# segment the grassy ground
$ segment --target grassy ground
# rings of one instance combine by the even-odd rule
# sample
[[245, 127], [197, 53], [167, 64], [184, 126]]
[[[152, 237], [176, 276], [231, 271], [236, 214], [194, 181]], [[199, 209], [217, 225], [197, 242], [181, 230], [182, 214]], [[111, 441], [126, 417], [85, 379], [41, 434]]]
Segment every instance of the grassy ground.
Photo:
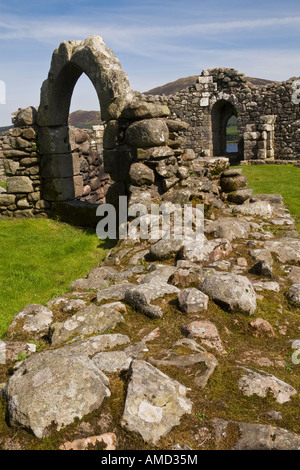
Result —
[[243, 168], [243, 174], [248, 178], [248, 187], [252, 188], [255, 193], [281, 194], [286, 205], [295, 219], [298, 230], [300, 230], [300, 168], [290, 165], [253, 165], [249, 166], [241, 166], [237, 168]]
[[6, 182], [4, 182], [0, 181], [0, 187], [1, 187], [5, 189], [6, 189]]
[[91, 268], [102, 261], [106, 253], [106, 245], [97, 238], [95, 233], [88, 233], [65, 224], [59, 223], [52, 220], [40, 219], [19, 220], [15, 219], [2, 219], [0, 225], [0, 338], [3, 336], [12, 318], [28, 303], [45, 303], [51, 298], [65, 292], [69, 284], [77, 278], [85, 277]]

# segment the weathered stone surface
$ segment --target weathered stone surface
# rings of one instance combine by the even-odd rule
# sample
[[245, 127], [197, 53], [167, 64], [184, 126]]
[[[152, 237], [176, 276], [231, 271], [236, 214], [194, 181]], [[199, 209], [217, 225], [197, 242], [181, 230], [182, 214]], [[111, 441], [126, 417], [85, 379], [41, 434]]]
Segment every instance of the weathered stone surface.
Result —
[[151, 245], [150, 251], [150, 255], [152, 259], [157, 260], [165, 260], [175, 256], [179, 251], [181, 248], [183, 244], [183, 240], [163, 239], [162, 239], [155, 243], [156, 244]]
[[75, 440], [71, 442], [67, 441], [59, 447], [59, 450], [93, 450], [93, 447], [101, 445], [107, 450], [116, 450], [117, 440], [117, 436], [113, 433], [105, 433], [98, 436], [92, 436], [85, 438]]
[[31, 343], [22, 342], [4, 341], [0, 341], [0, 365], [3, 365], [9, 362], [14, 362], [18, 360], [23, 356], [27, 357], [32, 354], [36, 352], [36, 345]]
[[227, 354], [224, 348], [216, 326], [212, 323], [208, 321], [202, 320], [195, 320], [188, 324], [183, 326], [182, 329], [183, 334], [184, 334], [190, 338], [195, 339], [200, 339], [201, 343], [205, 346], [215, 349], [221, 354]]
[[155, 119], [149, 119], [136, 122], [130, 125], [126, 132], [126, 139], [127, 143], [135, 148], [144, 148], [163, 145], [166, 145], [169, 136], [169, 132], [168, 128], [166, 124], [163, 120]]
[[125, 302], [132, 306], [138, 311], [151, 318], [161, 318], [163, 314], [161, 307], [152, 305], [151, 301], [162, 297], [168, 294], [177, 294], [179, 291], [179, 289], [166, 283], [162, 281], [157, 283], [153, 282], [149, 283], [141, 284], [137, 286], [133, 287], [126, 291], [125, 296]]
[[79, 312], [75, 314], [64, 322], [56, 322], [51, 325], [51, 344], [55, 346], [64, 342], [73, 336], [99, 334], [103, 333], [108, 329], [112, 329], [119, 323], [124, 321], [122, 314], [126, 312], [126, 306], [120, 302], [115, 302], [102, 305], [101, 307], [92, 304]]
[[247, 178], [243, 175], [238, 175], [236, 176], [226, 176], [221, 178], [221, 185], [222, 191], [229, 193], [235, 191], [246, 188], [247, 184]]
[[192, 409], [192, 404], [190, 400], [186, 398], [187, 391], [185, 387], [176, 381], [174, 381], [147, 362], [135, 360], [132, 364], [130, 381], [128, 387], [124, 411], [121, 423], [127, 430], [140, 434], [145, 441], [156, 443], [160, 438], [168, 433], [172, 428], [180, 423], [181, 416], [186, 413], [190, 414]]
[[15, 204], [16, 198], [16, 196], [12, 194], [8, 194], [5, 192], [4, 192], [0, 194], [0, 206], [10, 206], [14, 204]]
[[34, 355], [24, 361], [7, 383], [4, 392], [7, 401], [9, 421], [11, 426], [20, 426], [33, 432], [36, 437], [42, 438], [48, 435], [53, 428], [59, 429], [71, 423], [77, 418], [81, 419], [85, 415], [100, 407], [105, 397], [110, 395], [108, 387], [109, 382], [107, 377], [102, 373], [88, 357], [80, 355], [66, 355], [58, 351], [47, 351]]
[[232, 433], [232, 429], [235, 429], [236, 435], [239, 436], [231, 448], [233, 450], [299, 450], [300, 444], [300, 435], [281, 428], [260, 424], [248, 423], [220, 420], [222, 419], [214, 419], [214, 424], [218, 446], [222, 449], [222, 442], [226, 441], [226, 438]]
[[100, 289], [104, 289], [109, 286], [109, 281], [103, 279], [93, 278], [89, 278], [85, 279], [78, 279], [72, 282], [70, 286], [70, 289], [75, 290], [93, 290], [95, 291]]
[[7, 332], [10, 338], [14, 338], [20, 336], [27, 337], [30, 339], [38, 339], [48, 334], [49, 326], [53, 320], [53, 315], [52, 311], [48, 308], [38, 304], [29, 304], [22, 309], [14, 318], [8, 328]]
[[[214, 355], [208, 352], [200, 346], [194, 340], [185, 338], [177, 341], [162, 359], [156, 359], [152, 357], [149, 358], [149, 362], [159, 367], [160, 366], [174, 367], [187, 369], [199, 366], [199, 370], [195, 372], [193, 368], [193, 380], [196, 385], [201, 388], [205, 387], [210, 377], [216, 369], [218, 362]], [[181, 347], [182, 348], [191, 350], [191, 354], [180, 354]]]
[[300, 306], [300, 282], [297, 282], [292, 285], [287, 294], [287, 297], [290, 303], [298, 307]]
[[130, 179], [131, 183], [138, 186], [145, 185], [150, 185], [154, 183], [155, 177], [153, 170], [147, 166], [142, 163], [137, 162], [139, 163], [134, 163], [131, 165], [129, 175], [130, 173]]
[[210, 223], [205, 226], [205, 233], [213, 236], [217, 238], [225, 238], [230, 241], [236, 238], [247, 238], [249, 234], [250, 230], [250, 225], [248, 221], [242, 218], [230, 218], [220, 218]]
[[57, 297], [47, 302], [46, 307], [51, 308], [49, 309], [55, 308], [59, 308], [62, 312], [66, 313], [70, 313], [70, 312], [74, 313], [83, 308], [86, 306], [86, 302], [84, 300], [80, 299], [76, 299], [65, 297], [61, 296], [63, 297]]
[[125, 283], [125, 284], [112, 285], [104, 289], [99, 290], [97, 294], [97, 301], [100, 302], [103, 300], [107, 300], [111, 299], [118, 300], [124, 300], [126, 292], [132, 287], [134, 287], [134, 285], [129, 283]]
[[300, 240], [291, 238], [286, 238], [284, 239], [274, 240], [265, 242], [265, 248], [275, 255], [278, 260], [283, 263], [289, 263], [300, 264]]
[[121, 116], [122, 119], [134, 120], [155, 118], [168, 116], [171, 113], [168, 107], [159, 103], [153, 103], [144, 101], [137, 99], [128, 104], [124, 109]]
[[249, 204], [247, 200], [245, 203], [233, 207], [232, 210], [233, 213], [238, 213], [244, 215], [256, 216], [263, 217], [271, 217], [272, 213], [272, 208], [268, 201], [259, 201], [250, 203]]
[[238, 384], [240, 390], [247, 396], [256, 395], [260, 397], [266, 397], [267, 393], [269, 392], [273, 395], [277, 402], [281, 404], [286, 402], [290, 400], [292, 396], [297, 394], [297, 391], [290, 385], [282, 381], [276, 377], [263, 371], [258, 370], [258, 371], [249, 369], [243, 367], [242, 369], [246, 371], [246, 375], [244, 375], [239, 379]]
[[83, 180], [81, 175], [63, 178], [44, 178], [42, 183], [43, 189], [43, 196], [45, 200], [50, 201], [58, 202], [65, 201], [72, 201], [83, 194]]
[[[41, 94], [41, 100], [38, 113], [38, 124], [41, 126], [52, 126], [67, 125], [68, 112], [74, 84], [82, 72], [85, 72], [90, 78], [96, 90], [101, 106], [101, 114], [103, 120], [117, 119], [120, 115], [127, 103], [132, 101], [134, 94], [130, 86], [127, 76], [123, 70], [119, 61], [112, 52], [105, 44], [103, 39], [99, 36], [91, 36], [81, 41], [63, 41], [53, 54], [49, 76], [50, 78], [43, 83]], [[69, 87], [65, 85], [68, 77]]]
[[269, 266], [272, 267], [273, 263], [273, 258], [271, 252], [267, 249], [263, 248], [265, 249], [259, 249], [249, 250], [249, 253], [253, 260], [257, 262], [261, 261], [265, 263]]
[[249, 323], [250, 326], [253, 330], [253, 335], [257, 337], [267, 337], [271, 338], [275, 337], [275, 334], [273, 329], [270, 323], [266, 320], [261, 318], [257, 318]]
[[247, 277], [230, 273], [217, 273], [206, 278], [200, 288], [205, 293], [216, 303], [230, 312], [239, 312], [251, 315], [256, 311], [256, 297], [255, 292], [251, 283]]
[[129, 337], [125, 335], [119, 334], [102, 334], [98, 336], [93, 336], [89, 338], [77, 341], [72, 341], [66, 345], [60, 348], [60, 351], [65, 354], [77, 354], [89, 356], [93, 356], [98, 353], [104, 351], [129, 343], [130, 341]]
[[195, 288], [188, 288], [181, 290], [178, 294], [178, 300], [179, 306], [181, 311], [185, 313], [194, 313], [206, 310], [208, 306], [208, 301], [209, 299], [207, 295]]
[[113, 351], [109, 352], [102, 352], [98, 353], [93, 357], [93, 361], [97, 367], [101, 370], [105, 372], [115, 372], [123, 370], [128, 370], [132, 361], [132, 357], [123, 351]]
[[272, 277], [272, 266], [269, 265], [266, 261], [262, 260], [259, 260], [249, 271], [249, 273], [259, 275], [270, 278]]
[[251, 283], [256, 291], [267, 290], [275, 292], [279, 292], [280, 291], [280, 287], [278, 283], [269, 281], [270, 282], [261, 282], [263, 281], [256, 282], [255, 281]]
[[31, 181], [29, 177], [25, 176], [14, 176], [7, 178], [7, 192], [10, 193], [29, 193], [33, 192], [33, 186]]
[[20, 110], [13, 119], [15, 127], [19, 127], [35, 125], [37, 117], [37, 109], [31, 106]]
[[288, 277], [291, 281], [296, 282], [300, 282], [300, 267], [296, 266], [292, 266], [288, 275]]
[[194, 262], [211, 262], [216, 261], [226, 256], [232, 251], [232, 247], [230, 243], [227, 239], [222, 239], [208, 240], [204, 235], [193, 240], [184, 243], [183, 247], [179, 255], [180, 258], [186, 260]]
[[[203, 282], [206, 277], [216, 272], [213, 268], [203, 268], [200, 266], [190, 262], [182, 260], [177, 261], [177, 266], [183, 266], [183, 268], [178, 268], [170, 278], [170, 283], [175, 286], [181, 288], [186, 288], [192, 286], [200, 286]], [[183, 263], [189, 263], [192, 266], [188, 267], [188, 264], [181, 264]]]
[[79, 153], [65, 153], [60, 155], [58, 154], [48, 155], [44, 155], [41, 159], [41, 173], [42, 177], [47, 178], [67, 178], [75, 176], [80, 174]]

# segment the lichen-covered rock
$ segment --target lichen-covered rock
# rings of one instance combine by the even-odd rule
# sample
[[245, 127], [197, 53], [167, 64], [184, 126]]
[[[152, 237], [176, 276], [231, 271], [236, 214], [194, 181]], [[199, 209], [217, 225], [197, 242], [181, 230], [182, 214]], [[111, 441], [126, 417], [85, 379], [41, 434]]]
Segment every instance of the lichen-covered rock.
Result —
[[272, 208], [269, 202], [267, 201], [263, 201], [249, 202], [247, 201], [240, 205], [237, 205], [232, 208], [232, 212], [244, 215], [263, 217], [271, 217], [272, 213]]
[[[201, 388], [205, 387], [210, 377], [214, 372], [218, 364], [218, 362], [214, 355], [208, 352], [202, 347], [197, 344], [197, 342], [192, 339], [185, 338], [175, 342], [162, 359], [156, 359], [151, 357], [147, 360], [158, 367], [163, 366], [180, 368], [193, 371], [192, 374], [194, 383]], [[181, 353], [182, 347], [185, 351], [184, 355]], [[186, 352], [190, 349], [190, 354]]]
[[276, 258], [282, 263], [289, 263], [300, 264], [300, 240], [292, 238], [283, 238], [285, 239], [272, 240], [265, 242], [265, 248], [271, 252], [275, 254]]
[[200, 339], [201, 343], [205, 346], [215, 349], [222, 354], [227, 354], [224, 348], [216, 326], [212, 323], [208, 321], [204, 320], [196, 320], [182, 327], [182, 332], [190, 338], [195, 339]]
[[251, 283], [247, 277], [230, 273], [217, 273], [206, 278], [200, 288], [205, 293], [216, 303], [230, 312], [240, 312], [251, 316], [256, 310], [256, 297], [254, 289]]
[[221, 187], [224, 192], [228, 192], [229, 193], [238, 190], [246, 188], [247, 184], [247, 178], [243, 175], [238, 175], [234, 176], [226, 176], [221, 178]]
[[131, 183], [138, 186], [146, 185], [150, 185], [154, 183], [155, 177], [153, 170], [147, 166], [142, 163], [138, 162], [131, 165], [129, 174]]
[[234, 429], [236, 436], [238, 436], [237, 441], [232, 444], [231, 449], [236, 450], [299, 450], [300, 446], [300, 435], [281, 428], [262, 424], [227, 421], [219, 419], [214, 419], [213, 421], [215, 429], [217, 442], [219, 450], [223, 448], [222, 443], [226, 446], [226, 441]]
[[300, 282], [295, 282], [290, 288], [287, 294], [287, 297], [290, 303], [298, 307], [300, 306]]
[[125, 405], [121, 423], [127, 430], [137, 433], [142, 436], [145, 441], [155, 443], [163, 436], [167, 434], [172, 428], [180, 423], [181, 416], [186, 413], [190, 414], [192, 409], [192, 403], [186, 396], [187, 391], [185, 387], [178, 382], [173, 380], [147, 362], [135, 360], [132, 364], [131, 369], [131, 375], [128, 387]]
[[250, 225], [248, 221], [242, 218], [232, 218], [226, 217], [228, 218], [220, 218], [210, 223], [205, 226], [205, 233], [212, 235], [217, 238], [225, 238], [230, 241], [237, 238], [247, 238], [249, 234], [250, 230]]
[[51, 325], [51, 344], [55, 346], [60, 344], [72, 337], [82, 335], [100, 334], [105, 332], [106, 330], [114, 328], [117, 324], [125, 321], [121, 313], [126, 313], [126, 306], [120, 302], [115, 302], [99, 306], [92, 304], [74, 315], [70, 318], [63, 322], [56, 322]]
[[7, 401], [9, 422], [13, 426], [20, 426], [33, 432], [36, 437], [41, 438], [46, 436], [54, 429], [58, 430], [71, 423], [77, 418], [81, 419], [85, 415], [100, 407], [103, 401], [110, 393], [108, 388], [109, 380], [95, 365], [87, 356], [79, 355], [67, 355], [57, 350], [55, 351], [47, 351], [34, 355], [24, 361], [7, 383], [4, 392]]
[[169, 137], [169, 131], [165, 121], [158, 119], [148, 119], [146, 120], [138, 121], [130, 125], [126, 132], [126, 139], [127, 143], [135, 148], [145, 148], [149, 147], [166, 145]]
[[199, 290], [195, 288], [188, 288], [181, 290], [178, 294], [178, 300], [179, 306], [181, 311], [185, 313], [194, 313], [203, 311], [207, 309], [208, 304], [209, 297]]
[[225, 238], [221, 238], [213, 240], [208, 240], [204, 235], [198, 237], [194, 240], [189, 241], [185, 242], [183, 246], [179, 255], [180, 259], [186, 260], [194, 262], [211, 262], [216, 261], [227, 256], [232, 250], [232, 246], [230, 242]]
[[176, 294], [180, 291], [177, 287], [170, 285], [163, 281], [159, 280], [159, 282], [154, 282], [141, 284], [137, 286], [133, 287], [126, 291], [125, 298], [125, 302], [132, 306], [138, 311], [151, 318], [160, 318], [164, 315], [160, 306], [150, 304], [154, 300], [160, 298], [168, 294]]
[[14, 338], [21, 336], [30, 339], [39, 339], [48, 334], [49, 326], [53, 320], [53, 312], [48, 308], [38, 304], [29, 304], [22, 309], [14, 318], [8, 328], [7, 332], [9, 337]]
[[290, 385], [284, 382], [273, 375], [267, 373], [263, 371], [258, 370], [258, 371], [246, 368], [242, 368], [247, 373], [241, 377], [238, 382], [239, 389], [247, 396], [256, 395], [260, 397], [266, 397], [267, 393], [269, 392], [273, 395], [277, 402], [281, 404], [291, 400], [291, 396], [298, 394], [297, 391]]

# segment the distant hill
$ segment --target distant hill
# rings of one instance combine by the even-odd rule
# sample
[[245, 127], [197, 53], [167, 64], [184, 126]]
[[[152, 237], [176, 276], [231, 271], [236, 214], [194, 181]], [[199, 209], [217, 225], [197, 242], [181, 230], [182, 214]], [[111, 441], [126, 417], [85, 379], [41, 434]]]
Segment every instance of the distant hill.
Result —
[[[177, 80], [158, 87], [151, 89], [143, 94], [162, 95], [170, 95], [174, 94], [179, 91], [190, 86], [195, 83], [199, 75], [191, 76], [185, 78], [181, 78]], [[269, 84], [276, 82], [272, 81], [258, 78], [249, 77], [245, 77], [248, 81], [255, 85], [260, 86], [265, 86]]]
[[1, 136], [4, 134], [2, 133], [8, 130], [14, 126], [11, 126], [13, 125], [9, 126], [0, 127], [0, 136]]
[[69, 125], [79, 128], [91, 129], [93, 125], [98, 125], [102, 123], [100, 115], [100, 111], [87, 111], [77, 110], [79, 111], [72, 112], [69, 116]]

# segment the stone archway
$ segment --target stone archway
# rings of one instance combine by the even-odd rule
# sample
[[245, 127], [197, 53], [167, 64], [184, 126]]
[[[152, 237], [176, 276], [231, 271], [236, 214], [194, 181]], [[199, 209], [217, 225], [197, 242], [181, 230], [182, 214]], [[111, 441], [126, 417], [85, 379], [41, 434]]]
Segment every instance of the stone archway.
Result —
[[106, 121], [117, 120], [126, 106], [134, 98], [134, 93], [131, 88], [127, 76], [123, 70], [119, 61], [100, 36], [91, 36], [82, 41], [63, 41], [53, 54], [48, 79], [44, 81], [41, 91], [41, 97], [37, 121], [39, 127], [38, 138], [38, 144], [41, 161], [42, 184], [43, 198], [52, 202], [73, 200], [82, 194], [83, 186], [76, 154], [70, 152], [68, 120], [69, 111], [72, 95], [75, 85], [82, 73], [87, 75], [95, 88], [100, 104], [102, 119]]
[[226, 130], [227, 124], [230, 118], [234, 116], [237, 117], [237, 111], [235, 107], [228, 101], [222, 99], [217, 101], [212, 108], [211, 115], [211, 126], [212, 136], [213, 156], [225, 156], [227, 153]]

